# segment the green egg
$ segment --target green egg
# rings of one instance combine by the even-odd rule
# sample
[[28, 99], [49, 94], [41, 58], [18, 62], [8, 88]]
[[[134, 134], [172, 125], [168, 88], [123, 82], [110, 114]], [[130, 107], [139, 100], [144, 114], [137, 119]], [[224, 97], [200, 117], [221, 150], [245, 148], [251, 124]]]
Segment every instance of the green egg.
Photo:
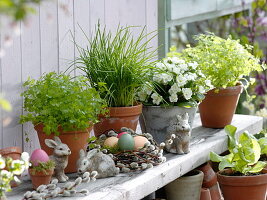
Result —
[[118, 142], [118, 147], [119, 145], [120, 150], [125, 151], [133, 150], [134, 148], [134, 141], [133, 137], [129, 134], [123, 134], [120, 138]]

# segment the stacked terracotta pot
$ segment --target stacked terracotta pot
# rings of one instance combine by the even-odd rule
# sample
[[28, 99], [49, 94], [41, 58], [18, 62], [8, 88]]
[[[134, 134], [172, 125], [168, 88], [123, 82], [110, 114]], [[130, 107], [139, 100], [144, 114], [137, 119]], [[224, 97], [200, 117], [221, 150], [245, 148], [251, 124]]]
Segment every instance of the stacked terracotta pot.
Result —
[[201, 194], [200, 200], [221, 200], [223, 199], [221, 194], [217, 180], [217, 178], [216, 174], [213, 170], [209, 163], [206, 163], [202, 165], [197, 169], [204, 173], [204, 177], [202, 185]]

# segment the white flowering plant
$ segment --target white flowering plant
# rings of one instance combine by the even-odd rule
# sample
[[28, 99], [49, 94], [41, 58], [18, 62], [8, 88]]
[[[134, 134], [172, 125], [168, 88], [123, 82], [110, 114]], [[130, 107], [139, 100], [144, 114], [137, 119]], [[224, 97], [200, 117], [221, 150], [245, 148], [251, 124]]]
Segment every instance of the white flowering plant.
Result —
[[11, 191], [11, 189], [10, 182], [13, 180], [18, 183], [20, 182], [20, 181], [17, 176], [22, 174], [24, 171], [24, 170], [28, 169], [30, 164], [29, 161], [29, 155], [27, 152], [23, 152], [20, 160], [13, 160], [12, 158], [8, 157], [7, 158], [3, 157], [0, 154], [0, 197], [4, 197], [5, 196], [5, 192], [7, 192]]
[[177, 52], [175, 47], [172, 47], [167, 55], [167, 57], [160, 61], [151, 69], [150, 74], [151, 78], [151, 82], [147, 83], [138, 93], [138, 100], [142, 102], [145, 105], [166, 105], [187, 107], [198, 106], [196, 105], [205, 98], [204, 94], [209, 90], [213, 89], [213, 85], [211, 83], [201, 71], [199, 67], [197, 62], [188, 62], [181, 58]]

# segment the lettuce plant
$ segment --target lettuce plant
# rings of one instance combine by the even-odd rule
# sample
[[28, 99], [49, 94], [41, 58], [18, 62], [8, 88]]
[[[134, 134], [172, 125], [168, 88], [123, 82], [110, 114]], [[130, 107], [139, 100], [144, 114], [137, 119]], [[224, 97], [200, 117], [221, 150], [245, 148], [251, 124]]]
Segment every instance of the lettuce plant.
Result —
[[214, 162], [219, 162], [219, 170], [222, 170], [226, 168], [232, 168], [233, 172], [237, 172], [241, 173], [245, 175], [249, 173], [256, 173], [261, 171], [265, 167], [266, 163], [261, 161], [259, 161], [261, 153], [261, 149], [260, 145], [255, 137], [246, 131], [241, 134], [237, 140], [235, 136], [237, 128], [231, 125], [227, 125], [224, 129], [227, 134], [228, 138], [228, 150], [231, 152], [225, 156], [220, 156], [212, 151], [210, 154], [210, 159]]
[[44, 132], [49, 135], [52, 131], [57, 135], [59, 134], [58, 127], [61, 126], [65, 131], [78, 130], [83, 130], [89, 127], [90, 123], [95, 123], [99, 114], [105, 112], [101, 109], [105, 107], [104, 101], [100, 97], [98, 93], [94, 88], [90, 88], [84, 77], [78, 77], [75, 79], [68, 75], [60, 74], [56, 74], [54, 71], [44, 75], [38, 80], [30, 79], [24, 83], [25, 91], [21, 94], [24, 98], [24, 110], [27, 112], [21, 116], [20, 122], [23, 123], [30, 121], [35, 125], [41, 123], [44, 125]]
[[183, 50], [182, 56], [190, 60], [196, 61], [201, 67], [203, 74], [205, 74], [207, 78], [211, 80], [212, 85], [216, 88], [224, 88], [234, 86], [245, 76], [247, 76], [253, 71], [262, 71], [262, 67], [259, 63], [259, 59], [255, 58], [249, 51], [253, 48], [249, 45], [243, 46], [240, 44], [239, 40], [233, 40], [230, 36], [226, 39], [221, 38], [211, 33], [207, 34], [200, 34], [194, 37], [198, 42], [195, 47], [189, 47]]

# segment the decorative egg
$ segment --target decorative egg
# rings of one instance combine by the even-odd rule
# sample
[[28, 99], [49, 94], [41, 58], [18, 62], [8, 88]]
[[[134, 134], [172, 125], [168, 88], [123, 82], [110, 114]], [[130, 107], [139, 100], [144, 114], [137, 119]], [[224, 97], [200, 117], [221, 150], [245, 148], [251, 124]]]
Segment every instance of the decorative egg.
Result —
[[134, 141], [133, 137], [129, 134], [128, 133], [126, 134], [122, 134], [120, 138], [119, 137], [118, 145], [120, 149], [121, 150], [123, 151], [134, 150]]
[[145, 143], [149, 141], [148, 140], [146, 137], [140, 136], [135, 136], [134, 139], [134, 144], [135, 142], [134, 149], [137, 150], [138, 150], [144, 147]]
[[45, 162], [49, 161], [49, 157], [47, 153], [43, 150], [41, 149], [37, 149], [33, 151], [31, 155], [30, 160], [33, 165], [33, 166], [37, 166], [40, 162]]
[[113, 137], [108, 137], [104, 142], [104, 146], [113, 147], [116, 145], [117, 145], [119, 139], [117, 137], [111, 136]]
[[119, 138], [124, 134], [129, 134], [126, 132], [122, 132], [120, 133], [119, 133], [117, 137]]

